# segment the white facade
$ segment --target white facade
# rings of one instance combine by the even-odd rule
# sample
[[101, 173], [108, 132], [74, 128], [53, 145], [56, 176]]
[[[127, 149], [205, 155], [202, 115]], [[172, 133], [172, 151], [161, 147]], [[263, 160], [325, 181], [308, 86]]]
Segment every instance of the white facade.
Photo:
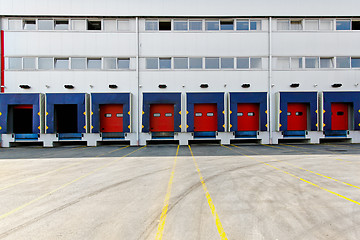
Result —
[[[101, 2], [93, 0], [85, 2], [61, 1], [57, 3], [50, 1], [0, 1], [1, 28], [4, 38], [3, 47], [5, 63], [4, 93], [37, 93], [41, 94], [56, 93], [130, 93], [130, 131], [127, 135], [132, 144], [144, 144], [152, 137], [143, 129], [144, 93], [181, 93], [181, 133], [174, 135], [184, 144], [195, 138], [188, 134], [187, 97], [187, 93], [224, 93], [224, 129], [217, 129], [223, 144], [235, 139], [236, 129], [232, 129], [230, 100], [230, 93], [250, 93], [261, 92], [267, 94], [266, 113], [267, 130], [260, 130], [256, 138], [263, 143], [277, 143], [286, 129], [281, 129], [281, 108], [281, 92], [317, 93], [316, 120], [312, 119], [308, 111], [308, 121], [317, 122], [316, 130], [308, 124], [307, 135], [303, 138], [315, 143], [325, 136], [326, 116], [322, 116], [325, 92], [360, 92], [360, 69], [357, 62], [360, 57], [360, 32], [357, 28], [359, 1], [344, 1], [340, 4], [334, 1], [301, 1], [301, 5], [290, 1], [224, 1], [220, 2], [210, 1], [109, 1]], [[355, 142], [359, 140], [356, 96], [349, 105], [349, 125], [345, 137]], [[179, 58], [201, 58], [202, 68], [176, 69], [175, 62]], [[171, 59], [171, 69], [148, 69], [146, 62], [150, 58]], [[89, 102], [87, 108], [86, 131], [80, 140], [96, 139], [99, 134], [92, 131], [91, 107]], [[93, 69], [72, 69], [78, 57], [87, 62], [100, 59], [102, 67]], [[113, 58], [129, 60], [129, 67], [108, 70], [106, 61]], [[183, 30], [175, 30], [176, 21], [187, 23], [201, 21], [201, 30]], [[171, 23], [171, 30], [146, 30], [146, 21]], [[43, 20], [50, 20], [53, 28], [62, 21], [67, 22], [66, 30], [41, 30], [46, 24]], [[101, 30], [87, 30], [88, 21], [101, 21]], [[42, 120], [39, 140], [47, 134], [47, 120]], [[208, 69], [208, 59], [219, 61], [219, 68]], [[24, 29], [25, 21], [35, 21], [34, 30]], [[219, 21], [219, 30], [208, 30], [211, 21]], [[64, 61], [68, 69], [57, 69], [55, 61]], [[233, 61], [233, 66], [221, 67], [221, 59]], [[24, 60], [35, 61], [35, 67], [26, 68]], [[249, 67], [238, 66], [246, 58], [250, 59]], [[52, 62], [50, 69], [41, 69], [47, 60]], [[340, 30], [340, 22], [350, 26], [348, 30]], [[222, 25], [225, 29], [231, 21], [234, 30], [221, 30]], [[242, 24], [248, 20], [249, 30], [242, 30]], [[39, 118], [46, 119], [46, 108]], [[73, 89], [64, 88], [65, 85], [74, 85]], [[208, 84], [208, 88], [201, 88], [200, 84]], [[29, 89], [18, 87], [27, 84]], [[247, 89], [242, 84], [251, 84]], [[345, 68], [339, 61], [345, 61]], [[11, 135], [9, 142], [15, 141]], [[158, 85], [167, 85], [164, 89]], [[113, 89], [108, 86], [118, 85]], [[294, 83], [300, 86], [291, 87]], [[333, 86], [341, 83], [340, 87]]]

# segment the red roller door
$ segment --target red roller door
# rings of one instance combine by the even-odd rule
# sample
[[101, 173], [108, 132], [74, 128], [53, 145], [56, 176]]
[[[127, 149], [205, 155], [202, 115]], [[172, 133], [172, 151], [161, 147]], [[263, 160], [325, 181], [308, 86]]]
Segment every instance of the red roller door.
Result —
[[287, 130], [291, 131], [292, 130], [294, 131], [307, 130], [307, 104], [303, 103], [288, 103], [287, 117], [287, 121], [288, 127], [287, 125]]
[[331, 130], [348, 130], [348, 104], [346, 103], [332, 103], [331, 106]]
[[174, 130], [174, 105], [172, 104], [151, 104], [150, 107], [150, 131], [153, 132], [173, 132]]
[[194, 131], [217, 131], [217, 105], [215, 104], [194, 104]]
[[259, 104], [253, 103], [239, 103], [237, 109], [238, 131], [255, 131], [259, 130]]
[[121, 104], [108, 104], [106, 105], [100, 105], [100, 126], [101, 132], [123, 132], [123, 105]]

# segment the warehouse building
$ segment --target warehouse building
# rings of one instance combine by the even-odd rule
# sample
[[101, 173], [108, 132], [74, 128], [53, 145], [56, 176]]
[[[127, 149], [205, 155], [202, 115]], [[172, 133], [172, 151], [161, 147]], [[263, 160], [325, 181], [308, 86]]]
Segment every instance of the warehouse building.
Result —
[[360, 16], [357, 11], [360, 7], [360, 2], [347, 0], [342, 2], [305, 0], [300, 3], [291, 1], [184, 1], [179, 2], [162, 0], [148, 1], [97, 1], [75, 2], [68, 0], [56, 2], [48, 0], [10, 1], [1, 0], [1, 66], [0, 131], [3, 147], [9, 147], [12, 143], [39, 142], [48, 148], [59, 142], [86, 142], [89, 147], [108, 141], [128, 142], [132, 145], [145, 145], [149, 141], [172, 140], [182, 145], [199, 140], [212, 140], [227, 144], [234, 142], [256, 142], [264, 144], [276, 144], [280, 141], [301, 141], [316, 143], [330, 139], [345, 140], [356, 143], [360, 143]]

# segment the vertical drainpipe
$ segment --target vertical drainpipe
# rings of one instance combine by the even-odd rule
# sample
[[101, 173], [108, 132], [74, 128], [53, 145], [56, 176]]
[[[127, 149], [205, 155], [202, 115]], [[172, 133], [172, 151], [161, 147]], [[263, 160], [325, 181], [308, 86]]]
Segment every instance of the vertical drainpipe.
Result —
[[272, 111], [271, 107], [272, 101], [271, 103], [272, 97], [272, 90], [271, 92], [272, 86], [272, 19], [273, 18], [269, 17], [268, 36], [269, 61], [268, 62], [268, 99], [267, 120], [269, 135], [269, 141], [271, 145], [273, 141], [272, 136], [272, 120], [271, 122]]
[[1, 58], [0, 60], [1, 64], [0, 70], [1, 72], [1, 77], [0, 92], [3, 93], [4, 93], [5, 87], [4, 89], [5, 83], [5, 73], [4, 75], [5, 67], [4, 49], [4, 31], [2, 30], [0, 30], [0, 40]]
[[139, 139], [141, 128], [140, 124], [140, 120], [142, 115], [140, 109], [140, 88], [139, 90], [140, 85], [140, 81], [139, 62], [139, 58], [140, 48], [139, 43], [140, 45], [139, 38], [139, 19], [140, 18], [136, 17], [136, 59], [136, 68], [137, 86], [137, 115], [136, 113], [137, 119], [137, 131], [136, 129], [137, 135], [137, 144], [139, 147]]

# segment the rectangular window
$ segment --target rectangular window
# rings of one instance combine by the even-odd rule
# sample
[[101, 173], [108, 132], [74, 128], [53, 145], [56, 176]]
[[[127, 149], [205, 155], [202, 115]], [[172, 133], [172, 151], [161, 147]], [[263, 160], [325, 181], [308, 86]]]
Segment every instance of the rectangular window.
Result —
[[36, 30], [36, 20], [30, 19], [32, 20], [26, 19], [25, 19], [23, 24], [24, 24], [23, 26], [24, 30]]
[[237, 20], [236, 26], [236, 30], [241, 30], [239, 31], [245, 30], [249, 30], [249, 21], [247, 20]]
[[249, 58], [237, 58], [237, 68], [240, 69], [249, 69]]
[[87, 61], [87, 69], [101, 69], [101, 58], [88, 58]]
[[277, 30], [281, 31], [282, 30], [289, 30], [289, 20], [279, 20], [278, 18], [277, 23]]
[[215, 58], [217, 57], [213, 58], [205, 58], [205, 68], [208, 69], [219, 69], [219, 58]]
[[305, 30], [314, 31], [319, 30], [319, 20], [305, 20]]
[[159, 31], [171, 31], [171, 20], [160, 20], [159, 23]]
[[104, 58], [104, 64], [103, 68], [107, 70], [110, 69], [116, 69], [116, 58]]
[[224, 69], [233, 69], [234, 67], [234, 58], [221, 58], [221, 68]]
[[290, 59], [287, 57], [279, 57], [275, 59], [276, 61], [276, 69], [283, 70], [288, 70], [290, 67]]
[[55, 58], [55, 69], [61, 70], [65, 70], [69, 69], [69, 58]]
[[291, 69], [302, 69], [303, 67], [302, 58], [300, 57], [292, 57], [291, 60]]
[[11, 30], [22, 30], [22, 20], [10, 19], [8, 22], [8, 29]]
[[171, 69], [171, 58], [159, 58], [159, 65], [160, 69]]
[[260, 58], [250, 58], [250, 68], [253, 69], [261, 69], [262, 67], [262, 59]]
[[86, 59], [84, 58], [71, 58], [71, 69], [86, 69]]
[[351, 25], [351, 21], [349, 20], [336, 20], [336, 30], [350, 30], [351, 28], [350, 29]]
[[360, 20], [352, 20], [352, 30], [360, 30]]
[[130, 58], [119, 58], [117, 59], [118, 65], [118, 69], [129, 69], [130, 67]]
[[250, 23], [250, 30], [261, 30], [261, 21], [259, 20], [251, 20]]
[[350, 68], [350, 57], [337, 57], [336, 60], [336, 67], [339, 68]]
[[190, 69], [202, 69], [203, 65], [202, 67], [202, 58], [190, 58], [189, 61], [189, 65]]
[[145, 30], [148, 31], [157, 31], [159, 29], [158, 22], [157, 20], [147, 20], [145, 23]]
[[117, 23], [117, 30], [120, 31], [129, 31], [130, 29], [130, 25], [129, 20], [118, 20]]
[[219, 30], [219, 21], [209, 20], [208, 20], [205, 22], [206, 30], [215, 31]]
[[319, 66], [319, 61], [317, 57], [306, 57], [305, 60], [305, 68], [318, 68]]
[[69, 28], [69, 20], [55, 20], [55, 30], [68, 30]]
[[223, 30], [234, 30], [234, 21], [232, 20], [220, 20], [220, 29]]
[[12, 70], [21, 70], [22, 68], [22, 58], [9, 58], [9, 69]]
[[334, 67], [333, 58], [322, 58], [321, 56], [320, 61], [320, 68], [332, 68]]
[[54, 21], [52, 20], [47, 20], [39, 19], [38, 22], [38, 29], [41, 30], [53, 30], [54, 28]]
[[80, 31], [84, 31], [85, 29], [86, 21], [84, 20], [72, 20], [72, 30]]
[[188, 23], [187, 21], [175, 20], [174, 21], [174, 30], [179, 31], [187, 31], [188, 29]]
[[34, 57], [26, 57], [28, 58], [23, 58], [23, 69], [28, 70], [35, 70], [36, 68], [36, 58]]
[[104, 31], [110, 32], [114, 32], [117, 31], [117, 21], [115, 20], [103, 20], [104, 27]]
[[146, 58], [146, 69], [158, 69], [158, 58]]
[[102, 28], [101, 20], [87, 20], [87, 30], [91, 30], [100, 31]]
[[45, 58], [41, 57], [39, 58], [38, 59], [38, 69], [45, 70], [50, 70], [54, 68], [54, 63], [53, 58]]
[[174, 58], [174, 69], [188, 69], [188, 58]]
[[360, 58], [358, 57], [352, 57], [351, 60], [351, 67], [354, 68], [360, 68]]
[[303, 29], [302, 24], [302, 20], [291, 20], [290, 23], [290, 30], [301, 30]]
[[192, 31], [201, 31], [202, 29], [202, 20], [189, 20], [189, 30]]
[[319, 30], [325, 31], [326, 30], [333, 30], [333, 20], [324, 19], [320, 19]]

